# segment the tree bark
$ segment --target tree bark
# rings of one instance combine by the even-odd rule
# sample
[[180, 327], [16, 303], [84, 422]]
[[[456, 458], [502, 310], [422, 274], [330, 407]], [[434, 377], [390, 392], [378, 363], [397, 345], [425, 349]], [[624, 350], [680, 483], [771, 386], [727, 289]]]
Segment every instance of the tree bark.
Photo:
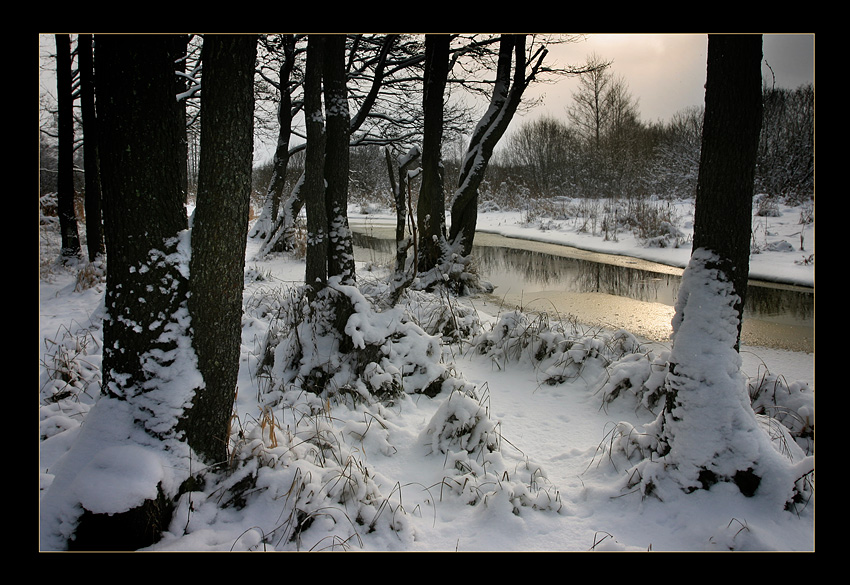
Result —
[[[704, 248], [715, 252], [720, 259], [720, 269], [732, 283], [740, 301], [736, 307], [742, 319], [748, 279], [754, 180], [762, 116], [761, 68], [762, 50], [761, 35], [709, 35], [705, 110], [695, 212], [693, 250]], [[737, 347], [740, 343], [740, 323]]]
[[[273, 162], [273, 173], [268, 188], [262, 216], [255, 226], [251, 236], [270, 241], [280, 226], [277, 224], [281, 206], [290, 157], [289, 144], [292, 132], [292, 102], [290, 81], [295, 61], [295, 38], [293, 34], [283, 35], [281, 41], [284, 57], [279, 70], [279, 87], [280, 101], [278, 109], [278, 121], [279, 125], [278, 136]], [[285, 239], [278, 240], [285, 243]]]
[[93, 62], [92, 35], [80, 34], [78, 38], [78, 65], [80, 72], [80, 89], [84, 146], [86, 233], [87, 247], [89, 261], [93, 261], [104, 253], [102, 222], [100, 176], [97, 134], [97, 123], [94, 98], [95, 86]]
[[417, 265], [420, 272], [426, 272], [438, 265], [446, 239], [444, 181], [442, 167], [441, 156], [444, 110], [444, 95], [449, 67], [450, 36], [441, 34], [426, 35], [426, 50], [423, 93], [424, 121], [422, 156], [422, 179], [417, 210], [417, 221], [419, 233], [419, 240]]
[[172, 315], [181, 299], [179, 294], [148, 295], [144, 292], [150, 285], [159, 290], [160, 280], [169, 280], [174, 276], [155, 262], [146, 270], [139, 269], [149, 263], [152, 249], [170, 249], [174, 238], [188, 225], [179, 184], [179, 130], [174, 112], [177, 106], [173, 90], [173, 72], [163, 40], [156, 36], [98, 35], [98, 111], [100, 126], [105, 233], [108, 246], [106, 305], [110, 317], [104, 323], [104, 386], [107, 393], [119, 396], [124, 394], [123, 388], [141, 385], [147, 376], [138, 360], [161, 336], [162, 331], [148, 326], [155, 322], [164, 327], [158, 315]]
[[326, 185], [325, 198], [329, 237], [328, 246], [328, 275], [332, 277], [339, 276], [341, 284], [353, 284], [356, 280], [352, 237], [347, 217], [349, 178], [349, 156], [350, 118], [346, 85], [345, 57], [346, 45], [346, 35], [328, 35], [324, 38], [323, 83], [325, 101], [326, 133], [324, 171]]
[[81, 249], [74, 206], [75, 202], [73, 157], [74, 145], [73, 97], [71, 47], [70, 35], [58, 33], [55, 37], [57, 56], [58, 124], [59, 128], [58, 153], [58, 210], [60, 225], [62, 258], [80, 257]]
[[[170, 328], [186, 297], [186, 278], [174, 264], [164, 260], [176, 252], [179, 233], [188, 227], [179, 184], [179, 132], [173, 88], [173, 69], [163, 37], [142, 35], [106, 35], [97, 37], [97, 85], [102, 187], [104, 200], [104, 231], [109, 250], [105, 302], [102, 397], [93, 410], [126, 403], [131, 421], [113, 421], [116, 428], [127, 426], [140, 429], [151, 444], [175, 439], [175, 427], [153, 415], [163, 401], [156, 367], [169, 368], [168, 357], [179, 348]], [[73, 547], [80, 549], [136, 549], [154, 543], [170, 520], [170, 499], [162, 497], [161, 486], [156, 486], [159, 495], [128, 511], [113, 514], [85, 512], [78, 525]], [[165, 397], [169, 409], [174, 397]]]
[[709, 35], [705, 122], [696, 202], [693, 252], [682, 279], [673, 322], [673, 344], [665, 386], [665, 407], [657, 419], [657, 454], [663, 456], [663, 467], [674, 472], [684, 490], [707, 489], [719, 481], [735, 483], [746, 496], [754, 495], [761, 481], [760, 465], [767, 456], [779, 456], [752, 411], [740, 365], [739, 345], [743, 300], [747, 282], [753, 182], [761, 116], [761, 35]]
[[191, 409], [182, 425], [189, 445], [209, 463], [222, 463], [227, 457], [229, 423], [235, 397], [241, 341], [242, 296], [253, 156], [253, 80], [257, 38], [253, 35], [206, 35], [202, 47], [203, 81], [198, 194], [191, 235], [190, 294], [188, 305], [193, 329], [192, 342], [204, 382], [204, 389], [196, 394]]
[[321, 35], [310, 35], [308, 40], [307, 59], [304, 83], [304, 100], [306, 132], [307, 136], [304, 179], [302, 191], [307, 213], [307, 246], [305, 282], [310, 289], [308, 294], [312, 298], [326, 286], [327, 279], [328, 237], [324, 176], [325, 136], [324, 119], [321, 100], [321, 89], [324, 48], [324, 40]]
[[[456, 247], [462, 256], [471, 254], [477, 221], [478, 192], [494, 150], [506, 130], [518, 108], [525, 90], [534, 78], [545, 54], [545, 51], [537, 55], [530, 75], [526, 77], [527, 64], [525, 35], [501, 35], [496, 80], [489, 108], [478, 124], [470, 141], [456, 189], [451, 201], [451, 226], [448, 241]], [[514, 59], [513, 80], [511, 74], [512, 54]]]

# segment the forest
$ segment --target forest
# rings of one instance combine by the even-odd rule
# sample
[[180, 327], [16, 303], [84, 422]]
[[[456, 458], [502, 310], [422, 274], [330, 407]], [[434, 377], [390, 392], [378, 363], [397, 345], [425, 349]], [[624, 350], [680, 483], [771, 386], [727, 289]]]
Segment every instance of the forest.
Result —
[[[548, 386], [583, 383], [593, 372], [612, 380], [627, 370], [633, 373], [605, 386], [606, 404], [630, 392], [650, 414], [640, 425], [620, 422], [604, 457], [626, 467], [607, 474], [605, 484], [660, 502], [729, 485], [743, 498], [763, 501], [784, 524], [802, 516], [804, 534], [814, 507], [813, 389], [770, 375], [773, 405], [741, 370], [741, 326], [754, 217], [770, 217], [787, 208], [814, 210], [814, 88], [776, 88], [761, 78], [761, 35], [709, 35], [705, 105], [680, 111], [670, 121], [643, 122], [636, 99], [605, 57], [593, 55], [570, 66], [550, 66], [546, 46], [576, 41], [572, 35], [359, 34], [263, 35], [56, 35], [55, 44], [56, 101], [40, 103], [40, 287], [71, 277], [77, 299], [93, 294], [89, 326], [67, 323], [40, 353], [40, 550], [235, 550], [223, 516], [241, 513], [245, 550], [417, 550], [416, 514], [402, 502], [400, 485], [369, 472], [365, 444], [398, 459], [392, 414], [427, 401], [430, 421], [413, 430], [443, 468], [430, 482], [469, 507], [486, 507], [504, 498], [517, 518], [529, 510], [564, 515], [561, 492], [544, 488], [533, 465], [522, 473], [508, 466], [499, 424], [489, 417], [487, 383], [471, 383], [453, 356], [465, 345], [498, 364], [530, 351]], [[577, 207], [601, 209], [591, 228], [608, 240], [631, 233], [645, 246], [692, 246], [672, 324], [672, 350], [652, 355], [627, 331], [581, 336], [542, 319], [532, 327], [521, 312], [505, 313], [485, 332], [483, 318], [465, 302], [489, 286], [476, 270], [473, 248], [479, 213], [505, 209], [557, 220]], [[349, 213], [369, 209], [389, 209], [394, 216], [396, 258], [377, 277], [355, 261]], [[570, 75], [581, 81], [563, 118], [541, 117], [507, 130], [517, 113], [534, 109], [526, 89]], [[688, 240], [668, 210], [678, 200], [695, 200], [693, 239]], [[256, 514], [271, 505], [274, 528], [248, 527]], [[275, 144], [273, 159], [255, 164], [257, 141]], [[272, 287], [282, 266], [300, 280]], [[408, 455], [401, 466], [418, 466], [418, 453]], [[360, 437], [360, 450], [338, 437]]]

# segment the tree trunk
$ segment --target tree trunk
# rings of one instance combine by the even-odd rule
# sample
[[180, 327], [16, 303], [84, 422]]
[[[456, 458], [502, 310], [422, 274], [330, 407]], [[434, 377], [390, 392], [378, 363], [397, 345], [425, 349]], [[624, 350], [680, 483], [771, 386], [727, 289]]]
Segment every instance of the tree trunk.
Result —
[[[273, 200], [269, 205], [272, 216], [272, 225], [268, 234], [263, 234], [258, 231], [252, 235], [268, 238], [261, 250], [260, 255], [272, 252], [282, 252], [294, 249], [296, 232], [295, 227], [295, 220], [304, 205], [303, 180], [303, 175], [289, 196], [283, 203], [283, 208], [279, 213], [272, 207], [276, 204]], [[390, 50], [397, 39], [399, 35], [387, 35], [381, 47], [375, 69], [375, 73], [370, 90], [364, 99], [358, 112], [350, 122], [348, 133], [348, 138], [363, 124], [376, 100], [383, 83], [387, 58]], [[291, 125], [291, 116], [289, 112], [292, 106], [287, 106], [288, 110], [280, 109], [281, 117], [285, 112], [289, 118], [280, 120], [282, 129]], [[289, 100], [290, 96], [284, 92], [282, 85], [282, 106], [284, 97]], [[294, 53], [294, 37], [292, 49]], [[283, 78], [283, 70], [280, 77]], [[291, 100], [286, 103], [291, 104]]]
[[201, 132], [198, 194], [191, 235], [192, 250], [189, 307], [193, 331], [192, 341], [205, 388], [197, 394], [187, 418], [183, 423], [189, 445], [209, 463], [226, 462], [230, 419], [235, 396], [241, 341], [242, 296], [253, 156], [253, 80], [257, 38], [253, 35], [206, 35], [202, 50], [204, 86], [201, 102]]
[[97, 125], [94, 94], [95, 88], [93, 62], [92, 35], [78, 35], [78, 65], [80, 72], [80, 91], [83, 126], [85, 181], [85, 204], [87, 251], [89, 260], [93, 261], [104, 252], [102, 223], [100, 177], [98, 147], [97, 142]]
[[321, 92], [324, 41], [321, 35], [310, 35], [308, 40], [307, 59], [304, 83], [304, 104], [306, 132], [307, 135], [304, 180], [302, 191], [307, 213], [307, 248], [305, 278], [305, 283], [310, 287], [309, 294], [312, 299], [327, 283], [328, 234], [324, 179], [325, 136], [324, 119], [322, 109]]
[[341, 284], [353, 284], [355, 280], [355, 269], [352, 238], [347, 215], [349, 179], [349, 151], [350, 119], [347, 96], [345, 63], [346, 35], [326, 35], [324, 39], [323, 84], [325, 101], [326, 133], [324, 172], [326, 185], [325, 198], [329, 237], [328, 246], [328, 275], [332, 277], [339, 276]]
[[[748, 278], [754, 181], [757, 154], [762, 116], [761, 72], [762, 40], [760, 35], [710, 35], [706, 90], [706, 102], [695, 212], [693, 250], [704, 248], [715, 253], [720, 259], [719, 269], [732, 284], [739, 299], [736, 308], [742, 320]], [[740, 342], [740, 323], [737, 346]]]
[[[467, 150], [457, 187], [451, 202], [451, 227], [448, 242], [459, 248], [458, 252], [465, 257], [471, 254], [477, 221], [478, 192], [494, 150], [510, 123], [520, 104], [524, 91], [535, 76], [546, 52], [538, 54], [530, 75], [526, 78], [526, 35], [501, 35], [496, 81], [489, 108], [476, 127]], [[514, 58], [513, 81], [511, 75], [512, 53]]]
[[422, 157], [422, 175], [417, 212], [417, 221], [419, 233], [419, 244], [417, 264], [419, 272], [426, 272], [438, 265], [446, 239], [445, 216], [444, 183], [441, 160], [442, 137], [444, 112], [444, 94], [447, 81], [449, 60], [450, 36], [443, 34], [426, 35], [426, 53], [423, 94], [424, 118]]
[[171, 249], [173, 239], [188, 226], [179, 185], [179, 130], [174, 113], [177, 106], [173, 90], [173, 69], [161, 36], [98, 35], [98, 111], [100, 126], [105, 235], [109, 245], [106, 299], [109, 315], [104, 324], [104, 386], [108, 394], [124, 395], [123, 387], [140, 386], [148, 376], [139, 361], [161, 335], [161, 331], [147, 326], [156, 322], [161, 329], [165, 325], [159, 315], [172, 315], [181, 299], [177, 294], [146, 295], [144, 291], [150, 286], [159, 291], [161, 280], [169, 280], [173, 275], [156, 262], [144, 271], [139, 269], [149, 263], [151, 250]]
[[754, 495], [761, 480], [760, 464], [777, 455], [751, 409], [738, 353], [743, 296], [747, 280], [753, 181], [761, 115], [761, 35], [709, 35], [705, 119], [696, 204], [695, 232], [692, 256], [682, 280], [673, 321], [673, 345], [666, 382], [666, 405], [659, 417], [657, 452], [664, 457], [663, 464], [685, 490], [706, 489], [718, 482], [734, 482], [746, 496]]
[[61, 256], [65, 258], [80, 257], [81, 250], [74, 205], [74, 165], [73, 161], [74, 145], [73, 97], [72, 76], [71, 45], [70, 36], [66, 34], [56, 34], [55, 38], [57, 54], [57, 78], [59, 139], [58, 144], [58, 209], [61, 237]]
[[273, 161], [273, 169], [272, 178], [269, 184], [263, 211], [252, 232], [251, 237], [257, 237], [268, 242], [276, 232], [278, 218], [280, 211], [290, 156], [289, 146], [292, 130], [292, 103], [290, 81], [295, 59], [295, 39], [293, 34], [282, 35], [282, 43], [284, 58], [279, 71], [280, 102], [278, 109], [278, 119], [279, 127], [277, 143]]
[[[104, 199], [104, 232], [109, 246], [105, 303], [102, 394], [83, 430], [105, 449], [112, 446], [134, 452], [176, 440], [176, 419], [162, 418], [163, 412], [179, 411], [184, 401], [167, 389], [159, 376], [173, 366], [173, 354], [179, 349], [173, 326], [186, 298], [186, 280], [179, 268], [167, 260], [177, 252], [178, 234], [188, 226], [179, 185], [179, 132], [173, 88], [173, 69], [163, 37], [142, 35], [106, 35], [97, 37], [97, 85], [102, 187]], [[170, 499], [163, 498], [162, 485], [157, 484], [155, 493], [130, 511], [85, 511], [78, 522], [74, 549], [136, 549], [154, 543], [170, 520]], [[193, 389], [193, 380], [182, 380], [188, 397]], [[99, 434], [97, 421], [105, 419], [109, 429]], [[122, 441], [117, 429], [127, 429], [131, 436]], [[53, 484], [58, 490], [63, 480], [58, 472]], [[125, 486], [115, 485], [107, 488], [118, 492]], [[175, 463], [169, 459], [173, 472], [180, 474]], [[106, 415], [96, 418], [92, 415], [105, 409]]]
[[414, 280], [416, 272], [415, 264], [410, 274], [406, 274], [408, 249], [414, 245], [414, 259], [417, 258], [416, 248], [417, 230], [415, 224], [412, 220], [412, 207], [410, 211], [410, 237], [405, 236], [408, 226], [408, 207], [412, 205], [410, 198], [411, 167], [417, 163], [421, 154], [418, 147], [414, 147], [396, 161], [398, 165], [398, 182], [394, 179], [393, 160], [388, 149], [385, 152], [386, 164], [396, 209], [396, 227], [395, 234], [396, 250], [394, 274], [391, 283], [391, 306], [395, 304], [403, 290]]

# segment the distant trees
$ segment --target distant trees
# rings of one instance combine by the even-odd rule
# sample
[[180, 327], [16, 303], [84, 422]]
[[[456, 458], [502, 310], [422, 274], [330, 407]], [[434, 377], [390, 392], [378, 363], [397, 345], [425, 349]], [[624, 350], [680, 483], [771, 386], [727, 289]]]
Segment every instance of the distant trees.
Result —
[[661, 130], [661, 134], [649, 164], [648, 172], [643, 176], [647, 192], [666, 198], [695, 198], [701, 146], [704, 106], [694, 106], [677, 112]]
[[[568, 196], [573, 197], [641, 197], [653, 195], [665, 198], [695, 197], [705, 107], [701, 105], [686, 108], [674, 114], [670, 120], [648, 123], [640, 121], [638, 100], [630, 95], [624, 79], [615, 77], [610, 64], [596, 54], [588, 58], [589, 71], [582, 75], [579, 87], [573, 96], [574, 101], [563, 118], [536, 119], [522, 124], [509, 136], [496, 164], [510, 169], [511, 181], [534, 197]], [[812, 196], [814, 189], [814, 92], [812, 84], [795, 89], [763, 88], [764, 109], [755, 180], [756, 192], [799, 200]]]
[[661, 134], [657, 128], [640, 123], [637, 99], [631, 96], [624, 79], [614, 76], [609, 63], [596, 55], [591, 55], [584, 66], [577, 91], [573, 95], [573, 103], [562, 118], [548, 117], [527, 122], [508, 137], [503, 153], [502, 163], [510, 166], [513, 179], [521, 181], [533, 197], [548, 197], [559, 195], [578, 197], [628, 197], [642, 193], [648, 167]]
[[764, 115], [758, 156], [759, 160], [756, 178], [757, 192], [788, 197], [794, 200], [802, 200], [814, 193], [814, 87], [810, 84], [795, 89], [763, 88]]
[[577, 132], [564, 121], [551, 116], [545, 116], [521, 125], [506, 141], [501, 162], [512, 170], [512, 177], [516, 180], [522, 182], [536, 195], [546, 197], [573, 192], [571, 187], [578, 185], [581, 165], [582, 146]]

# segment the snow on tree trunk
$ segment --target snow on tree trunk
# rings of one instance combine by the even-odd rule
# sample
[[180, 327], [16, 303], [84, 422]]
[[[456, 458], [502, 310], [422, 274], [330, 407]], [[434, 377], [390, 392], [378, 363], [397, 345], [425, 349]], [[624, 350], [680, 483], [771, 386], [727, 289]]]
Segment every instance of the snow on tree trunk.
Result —
[[746, 379], [741, 370], [741, 358], [736, 348], [739, 317], [735, 307], [739, 300], [732, 286], [718, 269], [709, 267], [716, 259], [715, 255], [705, 250], [696, 250], [682, 280], [673, 323], [674, 343], [670, 358], [671, 366], [667, 379], [668, 391], [661, 440], [675, 464], [680, 481], [685, 488], [695, 488], [720, 478], [733, 478], [757, 467], [761, 449], [768, 444], [756, 420], [747, 395]]
[[638, 441], [643, 447], [663, 457], [642, 460], [629, 475], [632, 487], [640, 483], [643, 491], [665, 499], [670, 495], [668, 478], [673, 480], [673, 485], [687, 492], [709, 488], [720, 482], [734, 483], [745, 496], [760, 495], [782, 509], [796, 498], [795, 482], [813, 470], [813, 457], [807, 457], [792, 461], [772, 444], [771, 438], [751, 407], [737, 345], [739, 315], [736, 306], [739, 300], [731, 283], [717, 267], [717, 255], [703, 248], [695, 251], [683, 276], [673, 322], [673, 346], [670, 357], [670, 370], [666, 379], [666, 408]]

